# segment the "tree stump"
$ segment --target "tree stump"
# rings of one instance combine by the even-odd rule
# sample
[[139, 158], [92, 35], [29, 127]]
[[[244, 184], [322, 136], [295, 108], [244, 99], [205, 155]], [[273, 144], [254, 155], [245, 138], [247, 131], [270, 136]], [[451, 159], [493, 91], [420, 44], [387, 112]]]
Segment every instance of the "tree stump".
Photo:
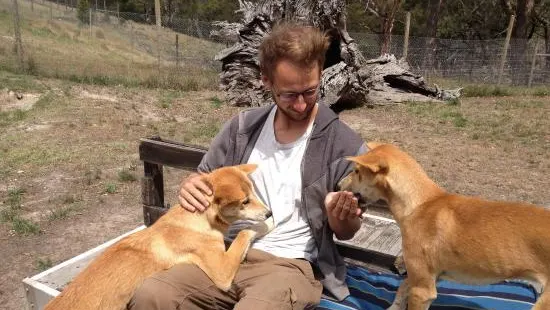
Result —
[[407, 101], [448, 100], [460, 97], [460, 89], [448, 91], [429, 87], [420, 76], [410, 72], [408, 64], [392, 55], [383, 55], [376, 59], [366, 60], [353, 39], [346, 30], [345, 0], [261, 0], [256, 3], [243, 0], [239, 0], [240, 9], [236, 12], [243, 14], [240, 23], [216, 22], [217, 30], [212, 31], [211, 36], [222, 39], [234, 44], [222, 51], [214, 58], [222, 62], [222, 71], [220, 75], [220, 88], [226, 92], [229, 104], [237, 106], [260, 106], [272, 103], [271, 94], [264, 89], [261, 80], [258, 55], [258, 49], [264, 36], [268, 34], [276, 22], [283, 20], [290, 20], [314, 26], [326, 31], [330, 38], [330, 45], [326, 56], [320, 89], [320, 102], [327, 105], [337, 112], [346, 109], [368, 104], [381, 104]]

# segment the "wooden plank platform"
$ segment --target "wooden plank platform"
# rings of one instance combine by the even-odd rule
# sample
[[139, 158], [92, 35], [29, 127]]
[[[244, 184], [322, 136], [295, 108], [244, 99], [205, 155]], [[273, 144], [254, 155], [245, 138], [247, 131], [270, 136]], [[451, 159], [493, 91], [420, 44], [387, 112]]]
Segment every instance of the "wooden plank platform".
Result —
[[339, 241], [342, 243], [355, 246], [373, 251], [382, 253], [393, 256], [398, 256], [401, 252], [401, 237], [399, 228], [395, 221], [389, 218], [370, 214], [365, 214], [363, 219], [361, 228], [357, 233], [354, 238], [344, 241]]

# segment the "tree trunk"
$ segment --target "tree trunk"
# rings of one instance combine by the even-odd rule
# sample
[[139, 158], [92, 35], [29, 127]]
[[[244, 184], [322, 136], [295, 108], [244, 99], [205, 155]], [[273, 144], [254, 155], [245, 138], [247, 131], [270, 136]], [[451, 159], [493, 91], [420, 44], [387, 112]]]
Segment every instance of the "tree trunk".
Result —
[[380, 52], [380, 56], [385, 54], [390, 53], [391, 47], [391, 37], [395, 16], [401, 4], [401, 0], [394, 0], [390, 3], [385, 5], [385, 12], [378, 12], [382, 16], [381, 23], [381, 29]]
[[[368, 103], [385, 103], [390, 97], [392, 101], [447, 99], [459, 95], [459, 91], [454, 93], [428, 87], [421, 77], [409, 72], [406, 63], [398, 62], [392, 54], [367, 62], [356, 44], [346, 30], [345, 0], [326, 0], [322, 1], [306, 0], [260, 0], [255, 3], [243, 0], [239, 0], [240, 11], [243, 15], [240, 23], [219, 22], [214, 24], [221, 28], [210, 33], [215, 37], [226, 34], [231, 38], [232, 46], [221, 51], [215, 59], [222, 62], [222, 71], [220, 75], [220, 88], [228, 93], [227, 98], [230, 104], [238, 106], [261, 106], [272, 103], [271, 94], [264, 89], [260, 77], [258, 50], [262, 40], [270, 31], [275, 22], [281, 20], [300, 21], [326, 31], [330, 38], [330, 46], [327, 53], [322, 76], [319, 101], [338, 111]], [[369, 97], [369, 90], [373, 91], [374, 97]]]
[[526, 54], [528, 42], [528, 24], [534, 4], [534, 0], [518, 0], [516, 10], [516, 21], [515, 26], [512, 32], [512, 39], [510, 60], [512, 81], [514, 85], [523, 85], [527, 83], [528, 71], [526, 67], [522, 65], [526, 60]]

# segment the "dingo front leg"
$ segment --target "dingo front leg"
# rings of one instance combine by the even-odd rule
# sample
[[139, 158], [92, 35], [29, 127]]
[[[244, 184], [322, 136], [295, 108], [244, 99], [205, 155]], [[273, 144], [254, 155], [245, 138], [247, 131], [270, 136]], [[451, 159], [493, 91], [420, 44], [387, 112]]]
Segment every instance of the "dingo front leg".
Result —
[[393, 303], [392, 304], [388, 309], [389, 310], [405, 310], [407, 307], [407, 298], [409, 286], [408, 285], [408, 279], [404, 279], [404, 280], [399, 287], [397, 291], [396, 296]]
[[245, 257], [251, 243], [257, 235], [257, 232], [246, 229], [239, 232], [239, 233], [226, 252], [218, 252], [214, 253], [210, 250], [206, 249], [200, 253], [200, 257], [208, 257], [208, 259], [203, 259], [199, 262], [199, 266], [215, 284], [219, 288], [224, 291], [228, 291], [231, 287], [232, 283], [240, 264]]

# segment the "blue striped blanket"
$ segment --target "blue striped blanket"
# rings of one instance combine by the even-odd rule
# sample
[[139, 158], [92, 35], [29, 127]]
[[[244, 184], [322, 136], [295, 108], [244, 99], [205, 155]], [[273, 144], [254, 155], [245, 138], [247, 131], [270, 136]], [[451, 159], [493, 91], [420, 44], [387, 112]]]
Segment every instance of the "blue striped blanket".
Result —
[[[537, 298], [537, 292], [531, 285], [521, 282], [509, 281], [496, 284], [479, 286], [465, 285], [447, 281], [438, 281], [437, 286], [438, 296], [429, 309], [436, 310], [495, 309], [518, 310], [530, 310]], [[387, 309], [393, 301], [398, 287], [403, 279], [399, 276], [392, 274], [374, 272], [359, 266], [348, 265], [347, 281], [351, 295], [343, 301], [339, 302], [323, 298], [318, 309], [326, 310], [330, 309], [337, 310], [362, 309], [375, 310]]]

